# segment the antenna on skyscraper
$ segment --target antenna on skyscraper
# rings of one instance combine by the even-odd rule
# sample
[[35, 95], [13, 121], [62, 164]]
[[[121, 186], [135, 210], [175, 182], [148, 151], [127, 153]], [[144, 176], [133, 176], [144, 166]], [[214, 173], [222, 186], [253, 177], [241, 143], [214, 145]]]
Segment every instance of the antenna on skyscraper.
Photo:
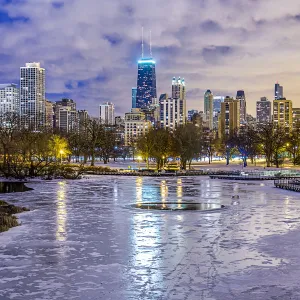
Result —
[[152, 33], [150, 29], [150, 45], [149, 43], [150, 51], [150, 56], [152, 59]]
[[142, 26], [142, 59], [144, 56], [144, 29]]

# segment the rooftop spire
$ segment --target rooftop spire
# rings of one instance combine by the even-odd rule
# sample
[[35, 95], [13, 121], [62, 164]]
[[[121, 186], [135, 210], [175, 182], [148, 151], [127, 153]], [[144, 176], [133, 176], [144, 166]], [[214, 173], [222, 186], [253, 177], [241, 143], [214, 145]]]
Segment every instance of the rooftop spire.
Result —
[[142, 26], [142, 59], [144, 56], [144, 29]]
[[152, 57], [152, 33], [150, 29], [150, 45], [149, 43], [150, 51], [150, 57]]

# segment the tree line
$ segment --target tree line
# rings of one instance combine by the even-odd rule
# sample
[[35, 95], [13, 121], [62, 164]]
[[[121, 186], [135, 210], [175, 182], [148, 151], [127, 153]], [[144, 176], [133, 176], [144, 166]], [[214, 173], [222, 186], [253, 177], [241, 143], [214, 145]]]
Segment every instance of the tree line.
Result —
[[208, 158], [208, 162], [211, 163], [213, 156], [225, 157], [228, 165], [233, 155], [240, 156], [245, 167], [247, 166], [247, 161], [250, 159], [252, 163], [255, 163], [256, 157], [261, 156], [265, 157], [267, 167], [274, 165], [278, 167], [283, 163], [286, 156], [290, 158], [294, 165], [300, 164], [300, 127], [296, 126], [288, 135], [284, 127], [277, 126], [273, 123], [263, 124], [256, 128], [252, 126], [244, 126], [230, 135], [219, 138], [217, 133], [191, 123], [183, 126], [179, 127], [173, 132], [166, 129], [151, 129], [145, 136], [139, 137], [136, 144], [138, 150], [147, 163], [147, 168], [149, 168], [149, 160], [156, 161], [156, 169], [161, 169], [166, 162], [168, 158], [179, 158], [181, 168], [185, 170], [191, 163], [193, 159], [200, 159], [204, 157]]
[[267, 168], [274, 164], [278, 168], [283, 162], [286, 155], [295, 164], [300, 164], [300, 127], [296, 126], [288, 135], [283, 127], [278, 127], [271, 123], [262, 125], [257, 128], [250, 126], [244, 126], [232, 134], [221, 139], [213, 132], [196, 124], [190, 123], [179, 127], [173, 131], [161, 128], [153, 128], [144, 136], [136, 137], [129, 146], [125, 147], [116, 127], [106, 127], [96, 119], [89, 119], [80, 124], [80, 130], [68, 133], [52, 129], [42, 128], [36, 131], [21, 126], [21, 121], [18, 115], [13, 113], [8, 113], [0, 117], [0, 171], [1, 175], [18, 177], [27, 176], [39, 176], [46, 172], [50, 173], [61, 167], [61, 161], [78, 163], [84, 165], [88, 163], [94, 167], [96, 160], [102, 160], [105, 165], [112, 159], [132, 157], [133, 153], [137, 153], [147, 162], [147, 168], [150, 168], [150, 161], [155, 162], [157, 170], [163, 169], [169, 159], [180, 161], [181, 168], [186, 169], [190, 166], [193, 159], [208, 158], [210, 164], [213, 157], [225, 157], [228, 165], [233, 155], [240, 155], [245, 167], [249, 159], [254, 163], [257, 156], [261, 155], [265, 156]]
[[114, 128], [107, 128], [101, 124], [98, 120], [89, 119], [82, 123], [80, 131], [68, 133], [53, 129], [43, 127], [36, 131], [22, 126], [21, 121], [18, 114], [12, 113], [7, 113], [4, 115], [0, 116], [0, 173], [7, 177], [12, 176], [20, 178], [26, 176], [39, 176], [44, 174], [53, 172], [57, 169], [61, 168], [62, 161], [75, 162], [84, 164], [90, 161], [91, 166], [95, 166], [95, 162], [96, 158], [102, 159], [106, 165], [110, 158], [118, 156], [117, 149], [118, 144]]

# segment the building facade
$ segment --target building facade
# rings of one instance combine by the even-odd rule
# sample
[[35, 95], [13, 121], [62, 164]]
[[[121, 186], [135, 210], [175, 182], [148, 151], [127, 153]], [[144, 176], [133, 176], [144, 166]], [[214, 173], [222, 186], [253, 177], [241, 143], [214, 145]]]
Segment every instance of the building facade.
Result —
[[236, 96], [236, 100], [239, 100], [240, 102], [240, 123], [242, 124], [246, 124], [246, 115], [247, 117], [246, 108], [246, 101], [245, 92], [242, 90], [238, 90]]
[[114, 125], [115, 123], [115, 113], [114, 104], [110, 102], [107, 102], [99, 106], [99, 114], [100, 122], [106, 125]]
[[86, 132], [87, 128], [87, 123], [89, 119], [89, 116], [88, 111], [84, 110], [78, 110], [78, 128], [80, 133], [82, 133]]
[[180, 77], [176, 80], [175, 76], [174, 78], [173, 76], [172, 85], [172, 98], [175, 99], [186, 99], [186, 89], [184, 77], [183, 79], [180, 79]]
[[150, 106], [153, 98], [157, 98], [156, 81], [156, 62], [151, 58], [141, 58], [138, 62], [138, 68], [137, 85], [136, 104], [136, 108], [144, 108]]
[[188, 122], [191, 122], [194, 115], [199, 113], [199, 111], [194, 109], [190, 110], [188, 110], [187, 119]]
[[272, 121], [271, 100], [270, 102], [266, 97], [261, 97], [260, 101], [257, 101], [256, 104], [256, 120], [258, 124], [264, 124], [271, 123]]
[[240, 101], [229, 97], [226, 97], [223, 103], [221, 103], [221, 110], [219, 118], [219, 127], [218, 134], [220, 138], [224, 138], [231, 135], [237, 130], [240, 128]]
[[45, 103], [45, 126], [48, 128], [53, 128], [54, 126], [54, 103], [53, 103], [50, 101], [46, 100]]
[[293, 128], [300, 128], [300, 108], [294, 108], [292, 109], [293, 115]]
[[275, 125], [280, 126], [284, 128], [287, 134], [291, 132], [293, 128], [293, 115], [292, 100], [281, 99], [279, 100], [274, 100], [273, 103], [273, 121]]
[[213, 99], [213, 130], [217, 131], [218, 129], [219, 113], [220, 115], [221, 109], [221, 103], [224, 102], [225, 96], [214, 96]]
[[37, 130], [45, 125], [45, 69], [40, 67], [40, 63], [34, 63], [26, 63], [25, 67], [20, 67], [20, 115], [23, 126], [27, 128], [31, 128], [36, 131]]
[[282, 99], [284, 97], [283, 94], [283, 86], [281, 86], [278, 82], [275, 84], [275, 88], [274, 99], [277, 100]]
[[213, 107], [214, 97], [212, 92], [210, 91], [212, 90], [207, 90], [204, 95], [204, 110], [206, 127], [208, 127], [211, 131], [213, 128]]
[[54, 111], [54, 127], [64, 132], [68, 132], [77, 131], [78, 129], [78, 113], [76, 109], [76, 102], [73, 100], [68, 98], [64, 98], [60, 101], [56, 101]]
[[20, 105], [20, 100], [19, 89], [18, 89], [16, 84], [0, 84], [0, 115], [3, 115], [7, 113], [18, 113], [19, 115]]
[[77, 111], [73, 111], [70, 107], [62, 107], [64, 108], [60, 108], [58, 112], [58, 128], [62, 131], [67, 133], [72, 132], [76, 132], [78, 129], [78, 116]]
[[136, 103], [137, 89], [135, 86], [133, 89], [132, 87], [132, 108], [136, 108]]
[[184, 100], [179, 98], [173, 99], [174, 98], [170, 98], [162, 101], [161, 100], [160, 107], [160, 125], [162, 128], [166, 128], [172, 130], [176, 129], [177, 127], [185, 124], [186, 120], [186, 116], [184, 106]]
[[146, 115], [141, 110], [136, 108], [137, 109], [132, 109], [130, 113], [126, 113], [125, 116], [125, 146], [130, 146], [136, 142], [137, 138], [144, 135], [148, 132], [151, 127], [151, 122], [146, 120]]

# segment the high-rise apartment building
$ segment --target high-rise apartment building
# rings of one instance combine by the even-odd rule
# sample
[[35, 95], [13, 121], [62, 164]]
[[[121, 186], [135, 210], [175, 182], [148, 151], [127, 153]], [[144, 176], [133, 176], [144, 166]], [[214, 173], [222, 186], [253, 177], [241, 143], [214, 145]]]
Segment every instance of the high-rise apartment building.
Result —
[[133, 88], [132, 89], [132, 108], [136, 108], [136, 102], [137, 92], [137, 88], [135, 87]]
[[78, 110], [78, 120], [80, 124], [83, 124], [87, 122], [89, 118], [89, 115], [87, 110]]
[[234, 100], [234, 99], [227, 96], [224, 101], [221, 105], [221, 110], [219, 118], [219, 128], [218, 133], [220, 138], [224, 138], [224, 137], [232, 135], [235, 131], [239, 129], [240, 125], [240, 101], [238, 100]]
[[58, 110], [58, 127], [61, 131], [66, 132], [74, 132], [78, 130], [78, 115], [77, 111], [71, 110], [71, 108], [69, 107], [63, 107]]
[[156, 81], [156, 69], [155, 71], [156, 62], [151, 58], [141, 58], [138, 62], [138, 68], [137, 85], [136, 104], [136, 108], [147, 108], [152, 104], [153, 98], [157, 98]]
[[87, 130], [87, 123], [89, 119], [88, 111], [84, 110], [78, 110], [78, 124], [79, 132], [81, 133], [85, 133]]
[[277, 82], [275, 85], [275, 90], [274, 99], [277, 100], [282, 99], [283, 97], [283, 86], [282, 86]]
[[273, 103], [273, 120], [274, 124], [280, 126], [284, 128], [287, 134], [290, 133], [293, 128], [293, 119], [292, 100], [281, 99], [279, 100], [274, 100]]
[[186, 112], [187, 114], [186, 105], [186, 84], [184, 78], [181, 79], [180, 77], [176, 80], [175, 76], [174, 78], [173, 76], [172, 85], [172, 98], [175, 99], [179, 99], [183, 100], [183, 114], [185, 117], [184, 124], [186, 121]]
[[54, 126], [54, 103], [53, 103], [50, 101], [46, 100], [45, 103], [45, 126], [48, 128], [53, 128]]
[[175, 76], [172, 81], [172, 98], [175, 99], [186, 99], [186, 89], [184, 77], [183, 79], [180, 79], [180, 77], [176, 80]]
[[60, 101], [56, 101], [54, 111], [54, 127], [60, 129], [61, 131], [68, 132], [77, 131], [78, 129], [78, 113], [76, 109], [76, 103], [73, 99], [64, 98]]
[[99, 106], [99, 112], [100, 122], [105, 125], [115, 125], [115, 119], [114, 104], [111, 103], [111, 102], [107, 102]]
[[125, 146], [129, 146], [136, 142], [137, 138], [147, 133], [151, 127], [151, 121], [147, 121], [145, 113], [140, 110], [142, 109], [135, 108], [137, 109], [132, 109], [130, 113], [125, 113]]
[[246, 122], [248, 126], [255, 127], [257, 126], [257, 122], [256, 118], [252, 116], [253, 115], [247, 113], [246, 118]]
[[22, 125], [27, 128], [32, 128], [33, 130], [37, 130], [45, 125], [45, 69], [40, 67], [40, 63], [34, 63], [26, 63], [25, 67], [20, 67], [20, 113]]
[[159, 100], [159, 104], [164, 100], [168, 99], [169, 98], [167, 93], [164, 93], [160, 95]]
[[293, 115], [293, 128], [300, 128], [300, 108], [294, 108], [292, 109]]
[[160, 106], [160, 126], [163, 128], [167, 128], [171, 130], [175, 129], [179, 126], [184, 125], [186, 122], [186, 115], [184, 107], [184, 99], [176, 98], [177, 99], [170, 98], [169, 99], [165, 99], [161, 101]]
[[16, 84], [0, 84], [0, 115], [3, 115], [7, 113], [18, 113], [19, 115], [20, 106], [19, 89], [18, 89]]
[[190, 110], [188, 110], [188, 114], [187, 119], [190, 123], [191, 122], [194, 115], [199, 113], [199, 111], [194, 109]]
[[271, 101], [270, 101], [265, 97], [261, 97], [260, 101], [257, 101], [256, 104], [256, 122], [259, 124], [266, 124], [272, 122], [271, 107]]
[[224, 102], [225, 96], [214, 96], [213, 99], [213, 130], [218, 130], [218, 127], [219, 115], [221, 111], [221, 103]]
[[245, 124], [246, 122], [246, 101], [245, 92], [242, 90], [238, 90], [236, 96], [236, 100], [239, 100], [240, 102], [240, 122], [241, 124]]
[[207, 127], [211, 130], [213, 129], [213, 107], [214, 97], [212, 92], [210, 91], [212, 90], [207, 90], [204, 95], [204, 106], [205, 122]]
[[125, 119], [121, 116], [116, 116], [115, 119], [115, 124], [117, 127], [124, 126], [125, 122]]

